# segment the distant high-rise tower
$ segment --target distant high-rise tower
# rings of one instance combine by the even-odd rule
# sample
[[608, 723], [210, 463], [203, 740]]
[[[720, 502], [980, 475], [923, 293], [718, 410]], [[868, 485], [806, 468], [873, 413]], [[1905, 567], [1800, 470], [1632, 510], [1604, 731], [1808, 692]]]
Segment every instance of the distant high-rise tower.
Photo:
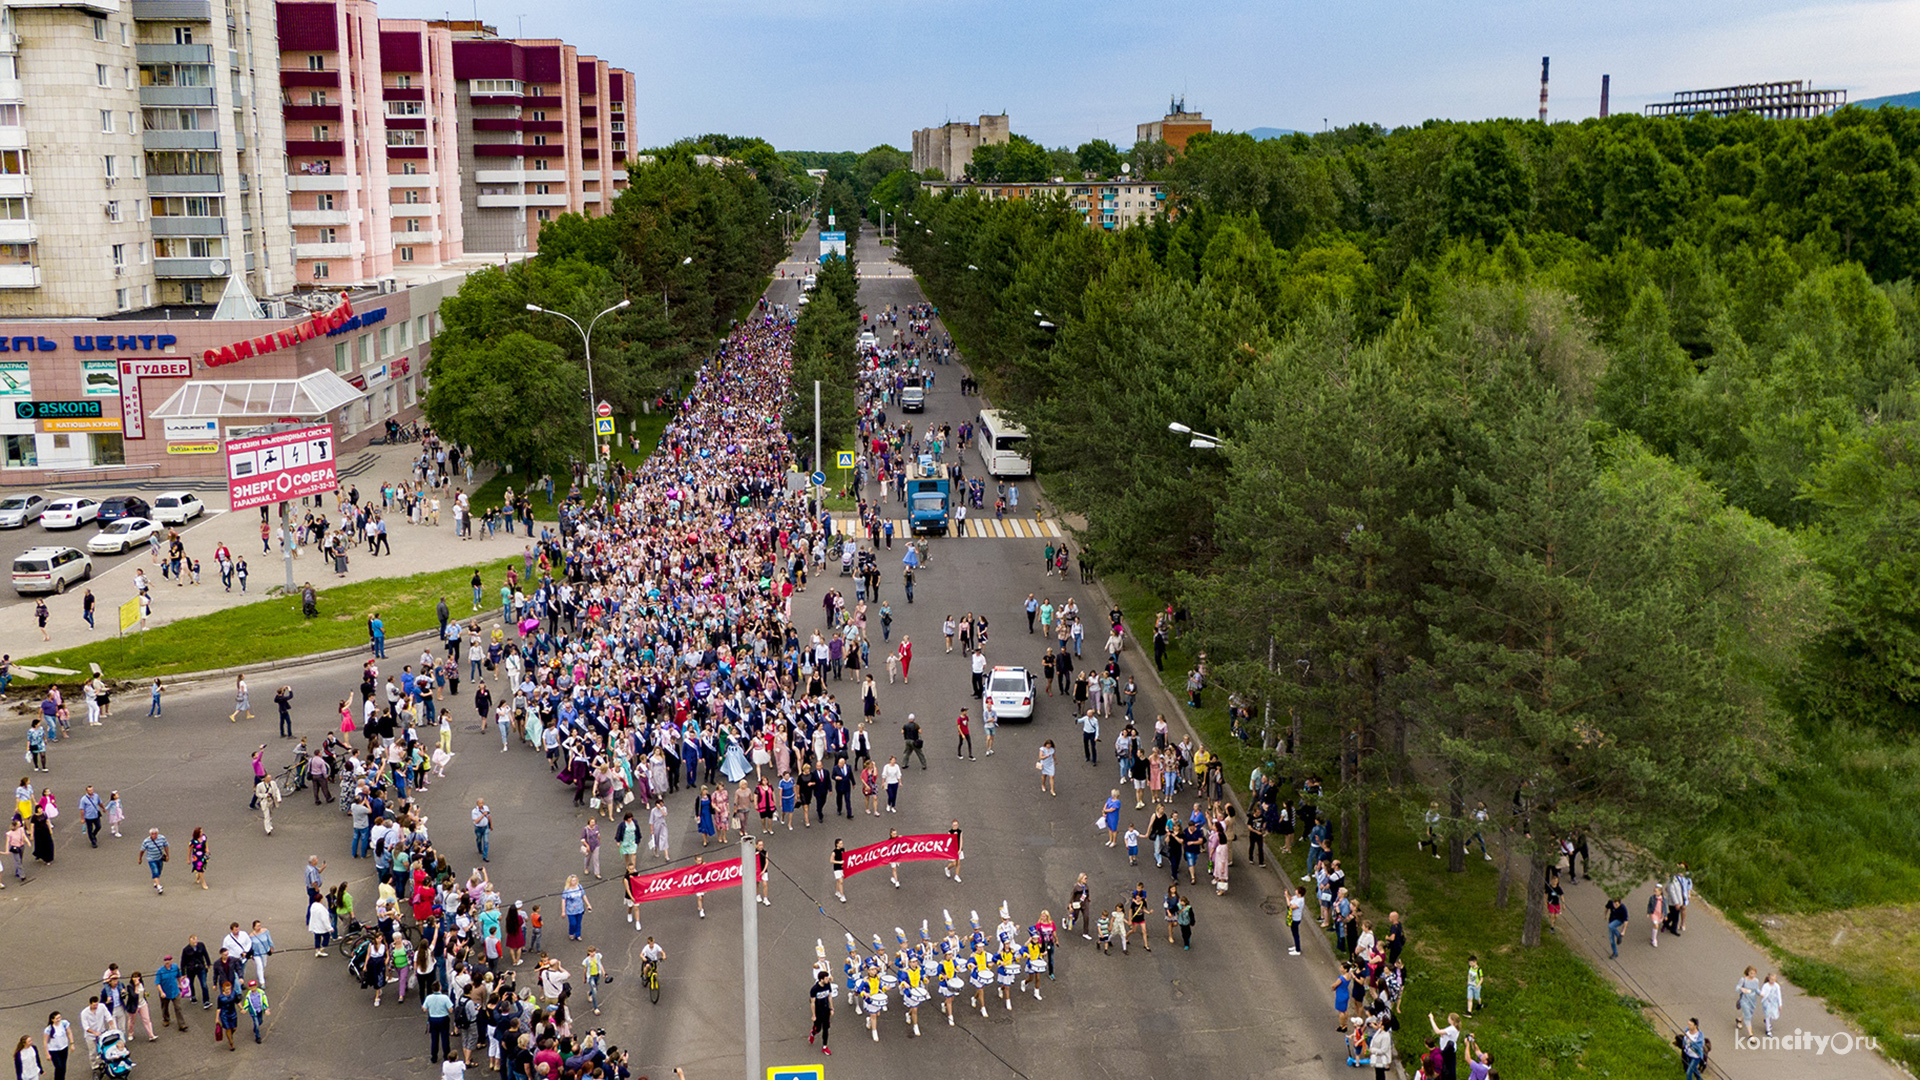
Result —
[[1550, 57], [1543, 57], [1542, 62], [1539, 108], [1539, 120], [1543, 123], [1547, 121], [1548, 105], [1548, 77]]
[[1600, 98], [1599, 117], [1603, 119], [1609, 116], [1610, 75], [1603, 73]]

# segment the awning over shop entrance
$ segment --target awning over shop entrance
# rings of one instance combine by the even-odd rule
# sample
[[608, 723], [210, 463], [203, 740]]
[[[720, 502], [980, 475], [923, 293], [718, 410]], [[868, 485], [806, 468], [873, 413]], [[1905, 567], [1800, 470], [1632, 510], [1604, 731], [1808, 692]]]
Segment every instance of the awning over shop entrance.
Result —
[[188, 382], [148, 415], [155, 420], [176, 419], [296, 417], [304, 419], [318, 419], [361, 398], [363, 393], [331, 371], [320, 371], [295, 379], [241, 380], [197, 380]]

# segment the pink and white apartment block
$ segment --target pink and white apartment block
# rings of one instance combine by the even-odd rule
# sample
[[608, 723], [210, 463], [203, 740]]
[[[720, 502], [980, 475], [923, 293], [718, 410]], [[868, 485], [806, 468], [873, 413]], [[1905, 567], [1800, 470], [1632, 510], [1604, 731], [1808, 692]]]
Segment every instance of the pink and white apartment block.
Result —
[[453, 35], [447, 27], [419, 20], [381, 19], [369, 0], [278, 3], [280, 71], [297, 285], [305, 288], [336, 288], [373, 283], [400, 270], [438, 266], [464, 254]]

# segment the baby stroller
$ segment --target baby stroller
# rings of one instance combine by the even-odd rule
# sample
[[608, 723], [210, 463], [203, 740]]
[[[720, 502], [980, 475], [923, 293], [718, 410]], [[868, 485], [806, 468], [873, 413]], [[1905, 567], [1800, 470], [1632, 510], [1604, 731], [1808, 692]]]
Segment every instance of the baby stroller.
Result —
[[100, 1036], [97, 1047], [101, 1075], [112, 1080], [128, 1076], [136, 1064], [131, 1058], [130, 1051], [125, 1044], [125, 1036], [119, 1030], [109, 1030]]

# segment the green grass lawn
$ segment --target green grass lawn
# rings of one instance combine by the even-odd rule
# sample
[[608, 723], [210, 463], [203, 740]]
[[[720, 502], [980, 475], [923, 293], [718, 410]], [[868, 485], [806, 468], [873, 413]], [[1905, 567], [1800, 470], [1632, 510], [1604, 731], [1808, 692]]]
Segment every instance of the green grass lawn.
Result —
[[[495, 604], [513, 548], [502, 543], [498, 560], [401, 578], [380, 578], [336, 584], [325, 563], [296, 564], [296, 573], [315, 572], [323, 577], [317, 581], [319, 617], [303, 618], [298, 595], [268, 597], [222, 612], [188, 618], [93, 644], [16, 660], [16, 665], [45, 666], [87, 672], [89, 663], [98, 663], [108, 679], [132, 681], [277, 660], [368, 643], [367, 620], [378, 611], [390, 641], [407, 634], [437, 627], [436, 603], [444, 596], [455, 619], [472, 614], [470, 579], [479, 568], [487, 601]], [[485, 552], [489, 544], [476, 541], [471, 555]], [[58, 680], [19, 678], [16, 682], [49, 682]], [[510, 561], [525, 572], [517, 557]]]
[[[1422, 1049], [1429, 1011], [1444, 1021], [1446, 1012], [1464, 1012], [1466, 957], [1477, 955], [1486, 978], [1484, 996], [1488, 1009], [1463, 1025], [1490, 1054], [1504, 1078], [1651, 1077], [1679, 1074], [1678, 1059], [1667, 1040], [1643, 1015], [1641, 1003], [1623, 996], [1585, 961], [1554, 938], [1531, 950], [1519, 947], [1525, 904], [1517, 889], [1507, 910], [1494, 909], [1495, 870], [1475, 852], [1464, 874], [1448, 875], [1430, 856], [1414, 851], [1414, 836], [1399, 825], [1393, 808], [1375, 807], [1373, 815], [1373, 889], [1359, 897], [1363, 915], [1384, 928], [1388, 910], [1400, 910], [1408, 930], [1408, 982], [1396, 1048], [1404, 1057]], [[1187, 710], [1203, 746], [1222, 757], [1228, 782], [1244, 795], [1251, 771], [1261, 758], [1257, 744], [1244, 743], [1230, 735], [1223, 694], [1216, 690], [1202, 696], [1207, 707]], [[1115, 575], [1100, 581], [1124, 612], [1128, 625], [1149, 642], [1154, 615], [1164, 603], [1140, 583]], [[1178, 638], [1170, 643], [1162, 682], [1181, 701], [1193, 656]], [[1297, 844], [1295, 854], [1281, 859], [1294, 885], [1305, 870], [1304, 844]], [[1262, 890], [1275, 887], [1264, 879], [1257, 879]], [[1327, 997], [1331, 1033], [1331, 992]]]
[[[567, 484], [563, 477], [555, 476], [554, 504], [549, 504], [536, 478], [501, 471], [472, 493], [471, 503], [477, 518], [488, 506], [497, 507], [503, 503], [507, 489], [511, 487], [517, 494], [530, 484], [534, 487], [533, 514], [537, 521], [558, 521], [557, 502], [566, 495]], [[670, 416], [662, 411], [633, 417], [615, 416], [615, 428], [619, 438], [612, 453], [614, 459], [633, 467], [644, 461], [657, 446]], [[629, 420], [636, 424], [629, 432]], [[631, 443], [629, 439], [637, 441], [637, 448]]]

